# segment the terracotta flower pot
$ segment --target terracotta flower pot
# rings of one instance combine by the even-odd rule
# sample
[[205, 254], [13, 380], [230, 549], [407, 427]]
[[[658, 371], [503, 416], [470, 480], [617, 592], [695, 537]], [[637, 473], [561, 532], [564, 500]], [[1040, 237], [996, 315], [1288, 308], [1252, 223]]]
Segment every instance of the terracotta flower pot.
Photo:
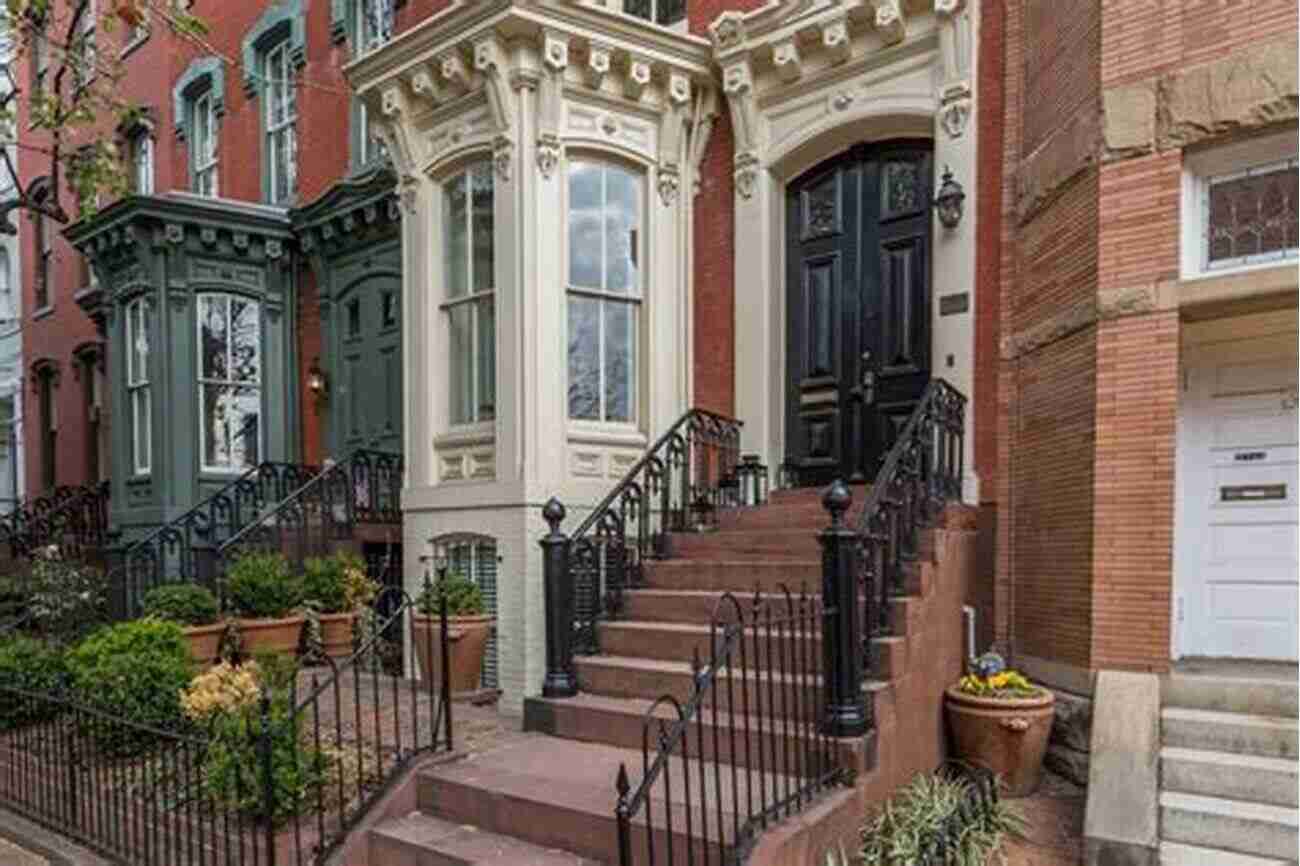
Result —
[[238, 619], [243, 652], [250, 656], [262, 651], [296, 654], [298, 648], [301, 631], [306, 619], [300, 615], [281, 619]]
[[[477, 691], [480, 687], [483, 656], [493, 620], [490, 615], [474, 616], [454, 616], [448, 618], [449, 657], [451, 690], [453, 694]], [[416, 614], [413, 618], [413, 631], [414, 649], [423, 675], [440, 684], [443, 675], [438, 617]]]
[[191, 655], [196, 663], [205, 666], [210, 666], [218, 660], [221, 640], [226, 628], [225, 621], [209, 625], [185, 627], [183, 630], [189, 642]]
[[954, 686], [946, 689], [945, 702], [955, 757], [972, 765], [987, 768], [1000, 777], [1006, 788], [1006, 797], [1022, 797], [1032, 793], [1038, 783], [1054, 715], [1054, 695], [1044, 688], [1041, 695], [1025, 698], [1003, 698], [981, 697], [964, 693]]
[[331, 614], [319, 614], [321, 642], [326, 655], [336, 660], [346, 659], [353, 654], [354, 615], [351, 611]]

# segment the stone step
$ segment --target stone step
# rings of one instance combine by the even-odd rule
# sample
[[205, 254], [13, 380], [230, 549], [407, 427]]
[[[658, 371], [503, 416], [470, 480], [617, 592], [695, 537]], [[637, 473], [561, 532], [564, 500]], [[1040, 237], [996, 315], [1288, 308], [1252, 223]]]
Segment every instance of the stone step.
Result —
[[[449, 822], [471, 824], [491, 833], [508, 835], [545, 849], [561, 848], [582, 857], [610, 863], [617, 862], [617, 826], [614, 818], [615, 782], [620, 765], [626, 765], [633, 791], [640, 785], [642, 752], [528, 733], [509, 745], [460, 761], [443, 764], [418, 775], [417, 804], [421, 811]], [[711, 764], [689, 764], [689, 782], [680, 760], [669, 762], [672, 801], [667, 802], [664, 784], [655, 784], [650, 797], [653, 830], [647, 827], [645, 810], [639, 810], [632, 820], [633, 862], [646, 863], [647, 838], [653, 833], [658, 862], [704, 862], [703, 852], [697, 842], [688, 859], [688, 840], [683, 831], [689, 811], [694, 838], [710, 840], [709, 861], [722, 863], [732, 855], [733, 803], [742, 802], [743, 790], [734, 789], [731, 772], [716, 772]], [[671, 805], [673, 833], [666, 832], [666, 809]]]
[[1282, 758], [1296, 759], [1298, 752], [1297, 723], [1295, 719], [1270, 716], [1260, 716], [1176, 707], [1164, 707], [1161, 712], [1162, 745], [1166, 746]]
[[1294, 866], [1296, 860], [1290, 859], [1284, 860], [1260, 857], [1236, 853], [1220, 849], [1166, 842], [1161, 842], [1159, 848], [1160, 866]]
[[[1300, 713], [1300, 686], [1296, 683], [1296, 665], [1276, 665], [1276, 675], [1266, 677], [1257, 675], [1241, 677], [1171, 672], [1162, 682], [1162, 705], [1223, 712], [1233, 712], [1259, 716], [1273, 716], [1296, 718]], [[1260, 665], [1260, 669], [1271, 670], [1273, 666]]]
[[368, 862], [390, 866], [513, 866], [526, 863], [532, 866], [598, 866], [598, 862], [561, 850], [544, 848], [516, 838], [485, 831], [476, 826], [443, 820], [420, 812], [383, 821], [370, 831], [368, 842]]
[[780, 592], [784, 586], [796, 595], [802, 591], [819, 592], [822, 580], [820, 560], [759, 561], [729, 560], [720, 558], [704, 560], [677, 559], [662, 561], [649, 561], [645, 563], [645, 586], [652, 589], [732, 591], [737, 593]]
[[690, 560], [709, 559], [740, 560], [809, 560], [821, 558], [821, 549], [816, 530], [792, 528], [784, 526], [779, 528], [741, 529], [726, 529], [705, 533], [684, 533], [672, 535], [670, 543], [673, 558]]
[[1249, 855], [1286, 859], [1295, 858], [1300, 837], [1297, 833], [1300, 820], [1295, 809], [1284, 807], [1168, 791], [1160, 793], [1160, 823], [1162, 840], [1198, 846], [1216, 848]]
[[[580, 691], [602, 696], [625, 699], [638, 699], [648, 703], [669, 694], [681, 704], [689, 700], [693, 690], [694, 680], [690, 663], [604, 655], [575, 657], [575, 665]], [[787, 673], [762, 671], [752, 672], [746, 678], [749, 688], [751, 714], [811, 720], [820, 712], [823, 688], [820, 675], [794, 675]], [[724, 671], [718, 675], [714, 699], [704, 701], [710, 710], [716, 701], [721, 712], [743, 713], [745, 697], [738, 672], [730, 678]], [[729, 707], [727, 685], [730, 681], [735, 704]]]
[[[618, 620], [599, 624], [599, 645], [602, 653], [617, 656], [684, 662], [689, 662], [697, 655], [702, 664], [709, 662], [715, 636], [721, 640], [724, 626], [715, 629], [707, 625], [625, 620]], [[812, 660], [821, 658], [821, 633], [794, 632], [774, 626], [770, 631], [761, 627], [749, 633], [744, 641], [744, 662], [747, 669], [779, 669], [790, 666], [793, 658]], [[741, 667], [741, 659], [738, 654], [734, 664]]]
[[[622, 620], [709, 625], [713, 620], [715, 612], [727, 619], [735, 618], [731, 610], [718, 608], [725, 592], [711, 589], [663, 589], [639, 588], [626, 591], [623, 596]], [[915, 619], [921, 610], [920, 593], [897, 597], [890, 600], [890, 620], [899, 635], [905, 633], [910, 618]], [[732, 594], [746, 619], [753, 617], [754, 595], [752, 588], [748, 591], [737, 591]], [[763, 596], [768, 602], [777, 604], [776, 610], [785, 610], [785, 597], [769, 593]]]
[[815, 533], [829, 525], [829, 515], [819, 501], [788, 504], [769, 504], [764, 506], [723, 510], [719, 514], [718, 526], [724, 530], [730, 529], [751, 530], [771, 528], [804, 530]]
[[[788, 767], [804, 768], [816, 766], [817, 756], [830, 752], [838, 764], [864, 772], [874, 763], [874, 737], [853, 740], [833, 739], [817, 735], [759, 716], [741, 714], [734, 718], [722, 711], [715, 717], [707, 711], [697, 716], [690, 730], [690, 754], [738, 768], [752, 768], [757, 775], [746, 782], [749, 790], [771, 789], [771, 780]], [[659, 721], [676, 719], [676, 713], [669, 704], [651, 704], [643, 699], [624, 699], [583, 693], [564, 699], [529, 698], [525, 700], [524, 729], [578, 741], [600, 743], [626, 749], [641, 750], [648, 723], [652, 732]]]
[[1172, 747], [1163, 747], [1161, 751], [1161, 790], [1292, 807], [1300, 805], [1297, 794], [1298, 764], [1290, 759]]

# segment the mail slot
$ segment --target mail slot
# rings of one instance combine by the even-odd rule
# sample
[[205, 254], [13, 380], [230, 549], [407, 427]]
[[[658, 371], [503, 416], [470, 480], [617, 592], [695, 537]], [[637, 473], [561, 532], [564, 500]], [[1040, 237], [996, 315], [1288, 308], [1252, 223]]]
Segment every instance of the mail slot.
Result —
[[1221, 487], [1221, 502], [1243, 501], [1285, 500], [1287, 496], [1287, 484], [1258, 484], [1256, 485], [1245, 485], [1225, 486]]

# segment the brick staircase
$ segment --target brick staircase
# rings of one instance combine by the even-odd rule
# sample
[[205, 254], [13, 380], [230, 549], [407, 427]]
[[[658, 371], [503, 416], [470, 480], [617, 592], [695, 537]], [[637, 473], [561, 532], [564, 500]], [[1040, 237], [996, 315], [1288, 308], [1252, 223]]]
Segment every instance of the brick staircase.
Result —
[[[621, 618], [599, 624], [600, 654], [575, 658], [580, 694], [566, 699], [529, 698], [525, 707], [525, 734], [503, 747], [419, 773], [414, 812], [391, 817], [371, 829], [367, 862], [388, 865], [618, 863], [614, 781], [620, 764], [626, 764], [635, 786], [642, 772], [643, 719], [650, 704], [664, 693], [684, 702], [692, 692], [692, 656], [709, 657], [711, 616], [725, 592], [733, 592], [746, 612], [752, 607], [756, 589], [766, 594], [820, 590], [821, 564], [817, 534], [828, 522], [816, 490], [776, 491], [765, 507], [725, 512], [715, 533], [672, 536], [672, 559], [646, 563], [645, 586], [626, 591]], [[924, 530], [920, 560], [911, 566], [906, 596], [891, 600], [892, 636], [876, 638], [875, 667], [864, 686], [877, 728], [864, 739], [832, 741], [839, 758], [859, 773], [857, 788], [838, 788], [791, 824], [803, 829], [826, 818], [838, 839], [855, 833], [866, 796], [888, 791], [912, 772], [934, 768], [943, 751], [939, 699], [951, 668], [960, 664], [960, 600], [929, 629], [922, 622], [936, 603], [935, 576], [945, 543], [940, 532]], [[744, 768], [775, 748], [800, 749], [781, 730], [781, 718], [754, 725], [748, 751], [730, 736], [727, 715], [701, 711], [698, 731], [704, 765], [691, 764], [690, 803], [708, 805], [710, 839], [723, 827], [723, 845], [730, 843], [735, 805], [747, 796]], [[686, 783], [675, 763], [669, 764], [677, 815], [671, 835], [665, 827], [663, 802], [655, 802], [655, 838], [661, 862], [687, 862], [681, 805]], [[883, 767], [877, 767], [877, 735], [895, 731], [895, 715], [921, 702], [927, 706], [908, 722], [908, 734]], [[795, 863], [784, 824], [762, 836], [750, 862]], [[954, 658], [918, 666], [917, 676], [908, 678], [909, 651], [929, 657], [928, 646], [941, 643]], [[639, 864], [645, 849], [645, 824], [634, 819], [632, 848]], [[819, 712], [811, 684], [798, 712]], [[792, 639], [820, 646], [820, 635], [802, 633]], [[798, 675], [769, 667], [764, 677], [784, 678]], [[853, 499], [861, 504], [865, 490], [856, 488]]]

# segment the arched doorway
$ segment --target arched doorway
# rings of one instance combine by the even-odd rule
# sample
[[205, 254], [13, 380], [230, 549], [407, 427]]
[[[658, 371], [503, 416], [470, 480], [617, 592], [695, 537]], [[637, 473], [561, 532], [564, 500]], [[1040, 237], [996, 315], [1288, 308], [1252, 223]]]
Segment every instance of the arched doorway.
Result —
[[806, 172], [786, 188], [786, 381], [785, 462], [795, 484], [822, 485], [837, 477], [870, 479], [930, 378], [931, 228], [932, 144], [927, 140], [900, 140], [856, 146]]

